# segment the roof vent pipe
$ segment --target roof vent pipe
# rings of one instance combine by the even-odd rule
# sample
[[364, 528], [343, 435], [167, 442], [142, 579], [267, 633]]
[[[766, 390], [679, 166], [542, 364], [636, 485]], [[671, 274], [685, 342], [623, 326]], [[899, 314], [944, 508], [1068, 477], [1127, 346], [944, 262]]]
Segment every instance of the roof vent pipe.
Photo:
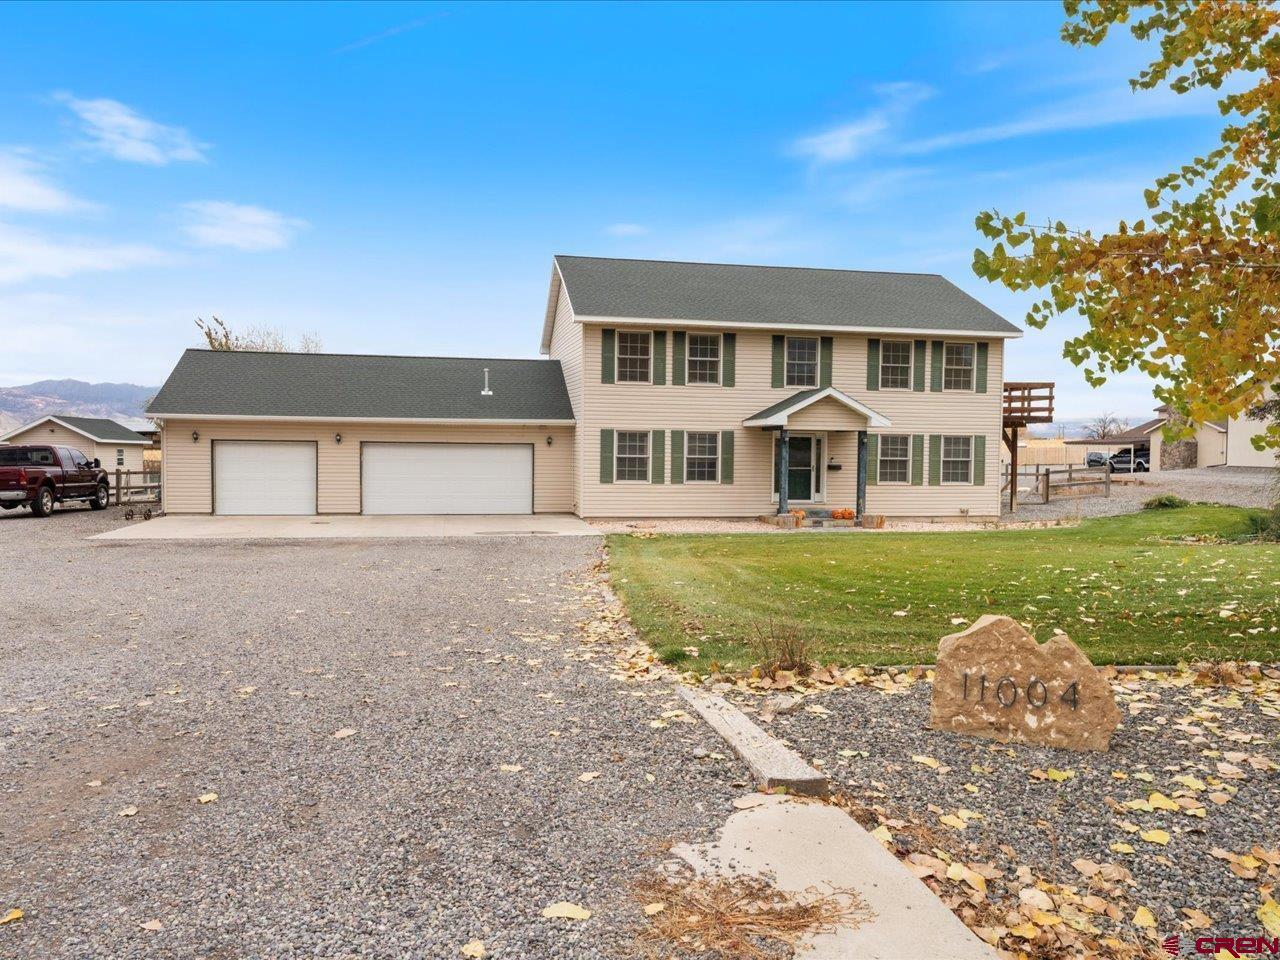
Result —
[[490, 370], [486, 367], [484, 370], [484, 386], [481, 392], [481, 396], [492, 396], [494, 392], [490, 389], [489, 382], [489, 374]]

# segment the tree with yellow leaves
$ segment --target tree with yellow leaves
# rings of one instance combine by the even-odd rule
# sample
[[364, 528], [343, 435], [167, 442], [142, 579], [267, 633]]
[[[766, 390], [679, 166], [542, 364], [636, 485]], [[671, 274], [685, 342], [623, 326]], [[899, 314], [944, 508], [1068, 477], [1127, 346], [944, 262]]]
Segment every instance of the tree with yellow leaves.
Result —
[[[1219, 146], [1161, 178], [1144, 195], [1151, 216], [1098, 235], [1060, 221], [1030, 224], [1025, 213], [982, 212], [976, 226], [993, 244], [974, 253], [974, 272], [1015, 291], [1044, 290], [1026, 317], [1028, 324], [1042, 329], [1053, 317], [1078, 311], [1089, 321], [1088, 331], [1065, 344], [1064, 357], [1083, 367], [1086, 380], [1098, 386], [1109, 373], [1138, 368], [1157, 380], [1156, 396], [1180, 416], [1183, 427], [1240, 414], [1269, 399], [1268, 385], [1280, 382], [1280, 182], [1280, 13], [1274, 3], [1237, 0], [1066, 0], [1063, 39], [1074, 45], [1103, 43], [1111, 29], [1126, 26], [1135, 38], [1158, 45], [1158, 56], [1130, 83], [1136, 92], [1164, 86], [1181, 95], [1198, 88], [1231, 88], [1218, 102], [1226, 121]], [[1257, 442], [1280, 448], [1279, 420]]]

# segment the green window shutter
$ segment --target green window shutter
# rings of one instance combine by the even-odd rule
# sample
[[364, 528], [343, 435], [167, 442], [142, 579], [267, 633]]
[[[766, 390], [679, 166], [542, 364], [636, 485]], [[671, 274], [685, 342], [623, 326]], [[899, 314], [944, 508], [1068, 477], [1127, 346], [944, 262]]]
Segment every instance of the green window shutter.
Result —
[[931, 392], [941, 392], [943, 388], [943, 364], [944, 342], [935, 340], [931, 345]]
[[913, 390], [917, 392], [923, 392], [925, 388], [926, 340], [914, 340], [913, 373]]
[[929, 435], [929, 461], [928, 465], [929, 485], [936, 486], [941, 484], [941, 454], [942, 440], [941, 435]]
[[975, 375], [975, 393], [987, 393], [989, 342], [978, 342], [976, 346]]
[[877, 338], [872, 338], [868, 340], [867, 353], [867, 377], [866, 388], [870, 391], [879, 390], [880, 356], [881, 341]]
[[615, 329], [602, 329], [601, 334], [601, 382], [608, 384], [615, 383]]
[[820, 341], [819, 386], [824, 388], [832, 386], [833, 349], [834, 343], [832, 337], [822, 337]]
[[773, 335], [772, 340], [772, 387], [777, 388], [785, 387], [785, 335]]
[[722, 373], [722, 386], [727, 387], [734, 387], [736, 374], [736, 333], [724, 333], [722, 339], [722, 359], [721, 363]]
[[672, 335], [673, 344], [672, 375], [671, 381], [673, 385], [685, 385], [686, 379], [686, 333], [682, 331], [675, 331]]
[[725, 430], [721, 432], [720, 457], [720, 484], [733, 484], [734, 480], [734, 430]]
[[651, 435], [650, 449], [651, 471], [651, 484], [665, 484], [665, 432], [661, 430], [652, 430]]
[[652, 336], [652, 346], [653, 350], [652, 363], [652, 381], [654, 385], [665, 385], [666, 381], [666, 331], [655, 331]]
[[878, 437], [875, 435], [868, 435], [866, 448], [867, 454], [867, 468], [866, 473], [868, 485], [874, 485], [878, 484]]
[[925, 436], [916, 434], [911, 437], [911, 485], [923, 485], [924, 451]]
[[675, 484], [682, 484], [684, 480], [684, 430], [671, 430], [671, 466], [670, 483]]
[[600, 434], [600, 483], [605, 484], [612, 483], [614, 478], [614, 431], [610, 429], [601, 429]]
[[985, 469], [986, 435], [974, 435], [972, 439], [973, 450], [972, 473], [972, 481], [975, 486], [985, 486]]

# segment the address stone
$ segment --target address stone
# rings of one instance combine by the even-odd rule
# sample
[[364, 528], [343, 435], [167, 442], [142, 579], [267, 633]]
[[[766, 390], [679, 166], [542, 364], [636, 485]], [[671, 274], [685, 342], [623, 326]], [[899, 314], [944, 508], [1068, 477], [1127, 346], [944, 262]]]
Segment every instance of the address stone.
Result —
[[934, 729], [981, 737], [1077, 750], [1105, 751], [1122, 717], [1110, 685], [1069, 636], [1059, 633], [1042, 645], [1011, 617], [986, 615], [962, 632], [946, 636], [940, 641], [932, 697], [930, 725]]

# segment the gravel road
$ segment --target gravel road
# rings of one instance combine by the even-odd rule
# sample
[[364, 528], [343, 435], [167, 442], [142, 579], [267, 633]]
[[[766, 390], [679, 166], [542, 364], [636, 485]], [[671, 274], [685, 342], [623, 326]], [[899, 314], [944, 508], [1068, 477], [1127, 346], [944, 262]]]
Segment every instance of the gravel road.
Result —
[[[91, 543], [82, 537], [124, 521], [116, 512], [71, 509], [39, 521], [25, 512], [0, 516], [0, 555], [21, 561], [0, 584], [8, 628], [0, 639], [0, 915], [19, 907], [26, 918], [0, 927], [0, 956], [24, 958], [454, 957], [474, 938], [495, 958], [594, 958], [614, 955], [639, 917], [627, 889], [671, 839], [706, 839], [730, 812], [748, 777], [706, 726], [671, 720], [650, 724], [682, 703], [661, 683], [629, 684], [616, 677], [615, 656], [574, 627], [601, 606], [593, 538], [513, 538], [395, 541]], [[540, 910], [560, 900], [592, 910], [590, 920], [542, 919]]]
[[[1116, 864], [1132, 872], [1123, 918], [1142, 905], [1153, 911], [1160, 936], [1186, 929], [1183, 907], [1201, 911], [1213, 922], [1201, 935], [1252, 936], [1264, 933], [1255, 913], [1262, 903], [1262, 885], [1277, 882], [1265, 861], [1252, 879], [1234, 874], [1228, 861], [1211, 855], [1215, 848], [1242, 856], [1258, 845], [1280, 857], [1280, 830], [1275, 817], [1278, 752], [1275, 739], [1280, 700], [1274, 682], [1263, 697], [1243, 688], [1184, 686], [1132, 679], [1117, 687], [1119, 704], [1126, 715], [1106, 753], [1082, 753], [1014, 745], [927, 730], [931, 684], [922, 680], [901, 693], [887, 695], [874, 688], [858, 686], [805, 697], [804, 704], [828, 713], [800, 711], [776, 717], [766, 728], [830, 773], [833, 785], [866, 806], [880, 805], [906, 821], [926, 824], [953, 839], [969, 859], [997, 862], [1011, 883], [1015, 868], [1022, 863], [1047, 882], [1088, 887], [1088, 882], [1072, 864], [1077, 859]], [[1203, 817], [1157, 810], [1118, 809], [1110, 804], [1148, 798], [1154, 790], [1169, 798], [1194, 797], [1204, 809]], [[940, 824], [939, 815], [964, 810], [982, 814], [959, 833]], [[1168, 845], [1145, 841], [1133, 827], [1168, 831]], [[762, 699], [735, 694], [735, 701], [748, 708], [762, 706]], [[1114, 852], [1112, 843], [1129, 843], [1132, 854]], [[1056, 782], [1044, 777], [1050, 769], [1067, 776]], [[1220, 805], [1209, 795], [1225, 792], [1231, 797]]]

